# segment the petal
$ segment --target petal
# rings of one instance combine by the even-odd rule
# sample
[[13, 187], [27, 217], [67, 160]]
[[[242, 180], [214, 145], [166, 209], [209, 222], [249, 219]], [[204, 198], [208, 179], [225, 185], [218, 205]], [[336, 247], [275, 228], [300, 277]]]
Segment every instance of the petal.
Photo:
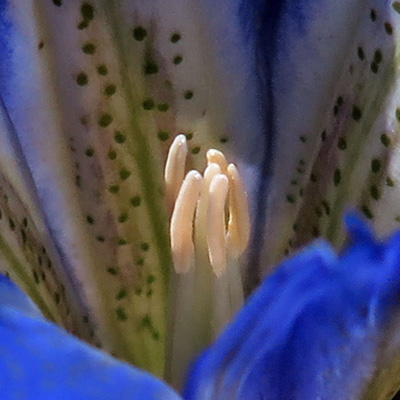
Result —
[[[176, 400], [180, 398], [176, 393], [161, 381], [147, 373], [131, 367], [85, 344], [54, 325], [26, 313], [27, 299], [22, 299], [22, 293], [9, 281], [4, 286], [5, 278], [1, 278], [0, 285], [0, 377], [0, 390], [4, 398], [53, 399], [57, 398], [114, 399], [118, 396], [125, 399]], [[19, 304], [10, 303], [7, 298], [7, 293], [10, 289], [17, 293]]]
[[396, 373], [400, 351], [397, 335], [393, 332], [397, 328], [400, 267], [400, 233], [384, 244], [376, 242], [367, 235], [368, 229], [353, 218], [353, 243], [339, 259], [325, 242], [318, 241], [291, 259], [282, 264], [249, 300], [247, 305], [216, 343], [205, 352], [194, 367], [188, 382], [185, 398], [190, 399], [293, 399], [305, 400], [338, 398], [343, 399], [367, 398], [372, 399], [385, 399], [393, 395], [398, 387]]
[[0, 252], [1, 256], [0, 271], [7, 273], [13, 279], [18, 282], [41, 309], [45, 316], [70, 329], [72, 328], [71, 319], [75, 313], [76, 303], [71, 296], [67, 302], [66, 296], [70, 294], [71, 284], [64, 277], [59, 256], [46, 227], [45, 218], [41, 212], [33, 181], [15, 134], [14, 128], [0, 98], [0, 242]]
[[[315, 237], [322, 235], [339, 245], [343, 244], [344, 234], [341, 219], [346, 207], [356, 205], [368, 216], [372, 215], [372, 207], [380, 199], [381, 187], [385, 185], [386, 176], [384, 166], [390, 150], [385, 144], [389, 141], [395, 142], [394, 131], [397, 124], [394, 102], [398, 57], [397, 50], [400, 16], [392, 6], [393, 1], [359, 0], [327, 1], [301, 0], [296, 2], [282, 1], [271, 2], [263, 1], [245, 3], [246, 14], [259, 64], [264, 66], [260, 78], [264, 85], [263, 92], [268, 101], [264, 103], [266, 141], [270, 144], [264, 162], [264, 178], [260, 183], [258, 221], [265, 219], [265, 226], [258, 225], [254, 237], [254, 257], [249, 264], [254, 265], [257, 260], [263, 263], [265, 272], [293, 248], [297, 248]], [[263, 234], [266, 238], [262, 251], [259, 238]]]
[[25, 293], [6, 276], [0, 274], [0, 303], [3, 307], [14, 308], [23, 313], [31, 317], [34, 317], [39, 319], [43, 317], [37, 306], [33, 302]]
[[[239, 3], [227, 1], [219, 3], [178, 0], [166, 2], [121, 1], [108, 5], [101, 1], [50, 1], [40, 4], [35, 1], [11, 0], [9, 8], [12, 26], [4, 37], [12, 54], [11, 62], [1, 66], [7, 79], [1, 83], [4, 98], [29, 165], [50, 231], [60, 252], [69, 280], [74, 283], [76, 295], [82, 310], [80, 319], [86, 321], [92, 334], [109, 350], [130, 361], [159, 374], [163, 373], [166, 321], [166, 307], [171, 264], [162, 176], [162, 170], [167, 150], [173, 136], [183, 131], [189, 139], [193, 167], [204, 166], [204, 155], [208, 147], [214, 146], [238, 155], [239, 162], [256, 165], [263, 153], [257, 144], [261, 125], [256, 117], [255, 82], [248, 67], [246, 44], [241, 32], [237, 14]], [[96, 339], [81, 333], [84, 337], [96, 343]]]

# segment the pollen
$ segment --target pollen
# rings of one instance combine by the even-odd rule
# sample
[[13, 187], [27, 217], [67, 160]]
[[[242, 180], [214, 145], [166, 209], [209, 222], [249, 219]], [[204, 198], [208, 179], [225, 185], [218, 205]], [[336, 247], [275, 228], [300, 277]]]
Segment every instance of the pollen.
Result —
[[214, 149], [208, 150], [206, 154], [207, 166], [203, 175], [194, 169], [185, 174], [185, 167], [188, 154], [188, 149], [185, 135], [178, 135], [173, 142], [169, 150], [165, 170], [165, 180], [167, 200], [172, 212], [170, 227], [170, 237], [173, 260], [176, 273], [180, 274], [189, 272], [195, 263], [196, 253], [205, 246], [197, 245], [196, 241], [206, 242], [207, 256], [213, 272], [218, 277], [223, 276], [229, 266], [230, 260], [238, 259], [246, 250], [250, 237], [251, 226], [247, 195], [244, 183], [236, 166], [228, 163], [226, 157], [221, 151]]

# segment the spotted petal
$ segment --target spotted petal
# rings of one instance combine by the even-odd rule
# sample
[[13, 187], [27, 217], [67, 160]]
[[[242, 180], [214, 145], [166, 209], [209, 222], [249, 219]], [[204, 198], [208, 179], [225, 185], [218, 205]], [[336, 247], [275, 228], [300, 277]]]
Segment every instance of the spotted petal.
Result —
[[400, 234], [383, 243], [376, 242], [367, 226], [354, 216], [349, 216], [349, 228], [353, 237], [353, 243], [339, 258], [326, 242], [318, 241], [281, 265], [250, 299], [247, 305], [216, 343], [207, 350], [194, 367], [186, 391], [187, 399], [294, 399], [304, 400], [321, 399], [391, 399], [400, 385], [398, 377], [400, 350], [397, 333], [399, 317], [398, 302], [400, 283]]
[[50, 0], [45, 2], [9, 0], [3, 37], [7, 63], [2, 63], [1, 91], [32, 175], [49, 231], [53, 237], [69, 281], [74, 286], [75, 300], [80, 306], [79, 320], [87, 327], [76, 329], [79, 335], [138, 365], [161, 375], [164, 369], [166, 310], [171, 262], [162, 179], [162, 168], [168, 146], [176, 133], [185, 133], [189, 141], [194, 166], [202, 164], [206, 147], [217, 146], [229, 153], [248, 142], [257, 153], [235, 150], [239, 158], [256, 164], [262, 154], [256, 140], [260, 135], [260, 123], [252, 116], [257, 114], [254, 85], [247, 59], [247, 53], [238, 16], [238, 2], [220, 3], [183, 0], [146, 2], [125, 0], [120, 2]]
[[[370, 219], [375, 216], [374, 207], [380, 202], [385, 186], [389, 191], [396, 182], [387, 172], [385, 167], [394, 150], [398, 123], [396, 111], [398, 101], [397, 76], [398, 62], [399, 6], [397, 1], [354, 0], [332, 1], [299, 0], [295, 2], [287, 1], [260, 1], [243, 3], [243, 11], [254, 46], [254, 53], [261, 66], [259, 78], [263, 85], [265, 124], [265, 140], [268, 144], [263, 169], [265, 179], [260, 182], [258, 220], [265, 218], [264, 229], [260, 223], [255, 233], [252, 267], [262, 260], [264, 272], [291, 250], [322, 234], [339, 246], [344, 239], [341, 217], [347, 205], [358, 206]], [[379, 210], [384, 213], [388, 206], [386, 201]], [[259, 239], [260, 235], [266, 236], [263, 244]], [[393, 223], [381, 226], [393, 227]]]

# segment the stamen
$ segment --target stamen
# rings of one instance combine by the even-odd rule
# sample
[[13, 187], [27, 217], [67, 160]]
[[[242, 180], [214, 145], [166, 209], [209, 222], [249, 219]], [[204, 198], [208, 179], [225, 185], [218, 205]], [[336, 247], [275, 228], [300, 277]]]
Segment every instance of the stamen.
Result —
[[234, 164], [228, 164], [227, 173], [230, 182], [229, 205], [229, 217], [227, 237], [227, 247], [229, 255], [234, 258], [241, 256], [246, 249], [250, 238], [250, 216], [247, 195], [243, 182], [238, 170]]
[[200, 196], [203, 178], [198, 171], [192, 170], [186, 176], [183, 182], [178, 195], [172, 215], [170, 227], [171, 246], [174, 265], [176, 273], [187, 273], [194, 262], [194, 247], [192, 238], [193, 234], [193, 220], [198, 200]]
[[225, 206], [229, 188], [229, 180], [224, 174], [218, 174], [211, 181], [209, 192], [207, 222], [207, 237], [209, 256], [211, 265], [216, 276], [220, 278], [226, 270], [227, 266], [226, 241]]
[[185, 135], [179, 134], [174, 140], [169, 150], [164, 173], [166, 188], [166, 193], [168, 205], [172, 208], [178, 196], [185, 174], [185, 167], [188, 150], [187, 143]]
[[223, 173], [227, 173], [226, 172], [228, 165], [227, 161], [224, 155], [221, 151], [214, 149], [209, 149], [206, 154], [206, 159], [207, 157], [208, 164], [213, 163], [215, 163], [219, 165]]

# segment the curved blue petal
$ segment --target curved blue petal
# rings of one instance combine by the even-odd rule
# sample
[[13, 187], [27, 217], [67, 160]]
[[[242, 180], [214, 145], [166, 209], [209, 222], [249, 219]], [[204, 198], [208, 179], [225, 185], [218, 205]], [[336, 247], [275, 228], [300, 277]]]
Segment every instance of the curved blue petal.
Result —
[[[179, 400], [179, 396], [165, 384], [150, 374], [131, 367], [78, 340], [53, 324], [26, 314], [31, 312], [31, 307], [18, 289], [8, 279], [0, 278], [0, 389], [1, 397], [5, 399], [27, 398], [31, 400], [62, 399], [108, 399]], [[16, 295], [14, 302], [10, 297], [11, 291]]]
[[368, 228], [352, 216], [347, 219], [357, 233], [353, 235], [353, 242], [342, 256], [336, 257], [331, 248], [324, 241], [318, 241], [293, 258], [283, 263], [250, 299], [247, 305], [216, 343], [205, 352], [194, 367], [188, 382], [185, 395], [189, 400], [228, 399], [306, 400], [353, 399], [372, 393], [371, 399], [383, 399], [394, 393], [397, 388], [394, 378], [382, 377], [378, 369], [392, 367], [398, 364], [399, 345], [393, 330], [393, 322], [398, 315], [397, 299], [400, 294], [400, 233], [385, 243], [379, 243], [367, 236]]
[[10, 280], [7, 276], [0, 274], [0, 305], [3, 307], [12, 307], [25, 314], [34, 317], [38, 318], [42, 318], [42, 315], [38, 308], [28, 296], [16, 285]]

